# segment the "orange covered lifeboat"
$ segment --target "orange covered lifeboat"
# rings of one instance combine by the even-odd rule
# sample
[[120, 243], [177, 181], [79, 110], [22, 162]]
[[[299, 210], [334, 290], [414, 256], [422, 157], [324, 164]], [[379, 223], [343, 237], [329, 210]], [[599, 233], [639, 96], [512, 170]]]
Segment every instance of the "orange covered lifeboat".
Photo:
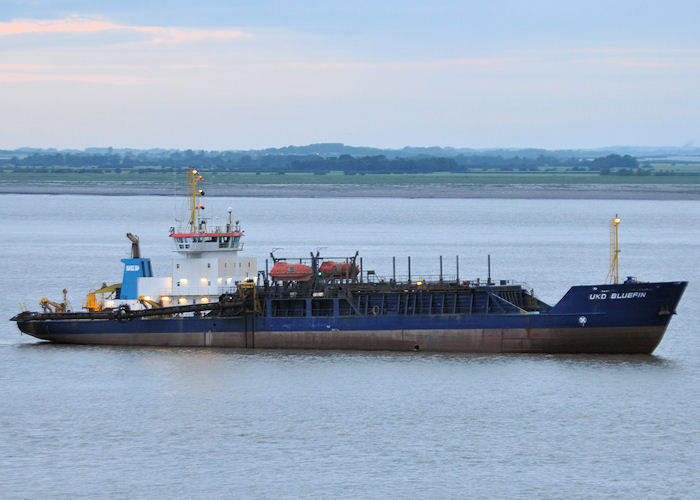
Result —
[[270, 272], [272, 279], [276, 281], [306, 281], [310, 280], [313, 274], [312, 268], [306, 265], [300, 264], [290, 264], [286, 262], [276, 262]]
[[354, 278], [359, 274], [359, 270], [357, 266], [353, 264], [345, 262], [324, 261], [320, 266], [319, 271], [323, 277], [332, 278]]

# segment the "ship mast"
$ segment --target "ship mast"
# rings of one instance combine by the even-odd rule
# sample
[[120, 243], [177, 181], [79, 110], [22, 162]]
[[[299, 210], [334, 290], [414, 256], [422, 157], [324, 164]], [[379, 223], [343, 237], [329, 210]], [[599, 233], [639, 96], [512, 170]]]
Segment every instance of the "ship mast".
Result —
[[199, 202], [199, 197], [204, 195], [203, 190], [199, 188], [199, 183], [202, 179], [202, 175], [195, 169], [190, 170], [190, 171], [190, 190], [189, 194], [190, 202], [190, 216], [189, 225], [192, 233], [201, 232], [200, 227], [201, 219], [199, 211], [204, 209], [204, 205]]
[[619, 252], [620, 254], [618, 235], [619, 237], [618, 228], [621, 220], [617, 214], [610, 221], [610, 266], [605, 282], [607, 284], [619, 284]]

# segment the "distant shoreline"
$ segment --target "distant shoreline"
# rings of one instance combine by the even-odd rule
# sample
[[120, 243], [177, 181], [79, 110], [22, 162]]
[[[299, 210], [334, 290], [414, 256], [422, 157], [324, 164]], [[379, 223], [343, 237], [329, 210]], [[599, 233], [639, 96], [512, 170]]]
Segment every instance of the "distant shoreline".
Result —
[[[661, 200], [700, 200], [700, 190], [697, 186], [684, 184], [567, 184], [557, 185], [545, 184], [461, 185], [437, 184], [407, 185], [295, 184], [254, 184], [224, 185], [208, 186], [207, 195], [218, 197], [267, 197], [290, 198], [411, 198], [540, 199], [620, 199]], [[21, 183], [0, 183], [0, 194], [59, 195], [140, 196], [172, 196], [175, 192], [172, 186], [164, 184], [90, 182], [77, 184], [66, 182]], [[177, 189], [177, 195], [184, 196], [182, 189]]]

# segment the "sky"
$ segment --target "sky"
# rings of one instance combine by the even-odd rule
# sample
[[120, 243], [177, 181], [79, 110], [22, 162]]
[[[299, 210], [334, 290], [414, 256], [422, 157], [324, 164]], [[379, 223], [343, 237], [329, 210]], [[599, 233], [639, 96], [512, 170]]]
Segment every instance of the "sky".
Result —
[[22, 147], [86, 148], [91, 147], [250, 149], [327, 142], [390, 148], [409, 146], [588, 148], [619, 145], [642, 146], [700, 146], [700, 1], [569, 0], [386, 1], [162, 0], [0, 0], [0, 150]]

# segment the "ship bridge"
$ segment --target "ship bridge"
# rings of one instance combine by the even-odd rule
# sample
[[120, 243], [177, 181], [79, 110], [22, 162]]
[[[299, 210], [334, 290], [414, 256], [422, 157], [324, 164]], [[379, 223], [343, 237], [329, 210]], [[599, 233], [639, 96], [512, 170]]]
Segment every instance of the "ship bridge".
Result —
[[200, 198], [204, 196], [204, 190], [199, 187], [203, 176], [194, 168], [190, 173], [190, 191], [188, 195], [190, 202], [188, 222], [178, 230], [174, 227], [170, 227], [170, 237], [174, 243], [176, 252], [187, 255], [195, 253], [231, 251], [236, 252], [242, 250], [243, 246], [241, 239], [244, 235], [238, 220], [232, 221], [232, 208], [228, 208], [228, 219], [225, 226], [216, 226], [209, 231], [207, 219], [201, 216], [205, 206], [200, 202]]
[[185, 223], [177, 227], [170, 227], [170, 235], [177, 257], [173, 259], [171, 277], [166, 281], [141, 279], [139, 283], [141, 295], [156, 296], [165, 296], [181, 305], [196, 303], [204, 303], [215, 300], [223, 293], [228, 292], [235, 287], [237, 283], [257, 276], [257, 260], [252, 257], [242, 257], [238, 255], [243, 248], [243, 231], [238, 220], [233, 220], [231, 207], [227, 209], [228, 217], [225, 224], [217, 225], [209, 225], [210, 219], [202, 217], [205, 205], [199, 201], [205, 192], [199, 187], [203, 176], [196, 170], [190, 170], [189, 213]]
[[238, 251], [242, 250], [243, 246], [241, 239], [244, 234], [239, 230], [221, 232], [220, 228], [217, 227], [214, 232], [173, 232], [170, 236], [173, 240], [175, 244], [175, 251], [179, 253], [186, 254], [196, 252], [203, 252]]

